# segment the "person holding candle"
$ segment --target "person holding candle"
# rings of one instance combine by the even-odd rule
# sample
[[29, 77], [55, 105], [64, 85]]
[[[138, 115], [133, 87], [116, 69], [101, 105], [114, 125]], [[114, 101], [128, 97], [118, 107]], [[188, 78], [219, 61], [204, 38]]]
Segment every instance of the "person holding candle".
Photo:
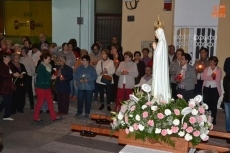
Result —
[[194, 96], [198, 95], [202, 95], [202, 87], [203, 83], [202, 76], [201, 78], [204, 69], [209, 66], [208, 57], [209, 52], [207, 48], [202, 47], [199, 51], [200, 59], [196, 60], [194, 65], [193, 66], [195, 69], [197, 77], [197, 81], [195, 85]]
[[193, 98], [194, 94], [194, 90], [195, 86], [196, 78], [195, 70], [194, 69], [189, 63], [191, 60], [191, 56], [187, 53], [183, 53], [181, 56], [180, 61], [181, 69], [178, 70], [176, 74], [177, 74], [175, 79], [177, 83], [177, 94], [179, 94], [183, 95], [184, 98], [188, 103], [189, 99]]
[[[100, 47], [98, 43], [94, 43], [91, 47], [92, 52], [90, 52], [89, 57], [90, 55], [91, 62], [90, 64], [95, 67], [96, 67], [98, 61], [101, 60], [100, 49]], [[94, 101], [97, 102], [98, 100], [98, 94], [100, 91], [100, 86], [95, 80], [95, 84], [94, 97]]]
[[[111, 49], [109, 58], [114, 61], [114, 64], [115, 70], [117, 69], [120, 63], [120, 62], [124, 61], [124, 55], [123, 57], [122, 53], [118, 52], [119, 46], [115, 45], [111, 45]], [[114, 84], [112, 86], [112, 91], [115, 93], [110, 96], [112, 96], [111, 100], [114, 102], [116, 101], [117, 89], [119, 77], [115, 74], [113, 74], [113, 78]]]
[[[104, 94], [106, 91], [107, 105], [107, 110], [110, 111], [111, 111], [110, 103], [112, 102], [111, 95], [112, 84], [114, 83], [113, 81], [113, 77], [112, 77], [115, 71], [114, 63], [113, 61], [109, 59], [109, 51], [107, 49], [103, 49], [102, 48], [101, 53], [102, 60], [98, 61], [97, 65], [96, 66], [96, 71], [98, 76], [96, 81], [99, 85], [100, 83], [100, 98], [101, 106], [99, 107], [99, 111], [100, 110], [104, 109]], [[110, 83], [106, 83], [102, 82], [102, 77], [107, 77], [111, 78], [111, 82]]]
[[50, 112], [51, 120], [56, 121], [56, 120], [60, 120], [63, 118], [61, 117], [57, 117], [55, 111], [54, 111], [52, 94], [51, 89], [51, 82], [52, 78], [53, 80], [57, 78], [57, 76], [51, 75], [52, 71], [52, 67], [50, 63], [52, 57], [50, 53], [46, 52], [43, 52], [40, 58], [41, 60], [41, 64], [39, 64], [36, 73], [37, 71], [36, 83], [35, 85], [36, 89], [35, 89], [37, 97], [37, 101], [34, 112], [33, 120], [36, 122], [42, 122], [42, 119], [39, 118], [39, 115], [40, 109], [45, 101], [47, 101], [49, 112]]
[[8, 121], [13, 121], [14, 119], [10, 117], [11, 113], [12, 96], [13, 90], [12, 88], [13, 84], [13, 80], [12, 82], [13, 77], [20, 77], [20, 75], [19, 73], [15, 71], [15, 66], [10, 62], [11, 58], [11, 54], [9, 53], [3, 53], [1, 54], [0, 69], [0, 93], [2, 96], [3, 100], [0, 104], [0, 113], [4, 108], [5, 110], [5, 112], [3, 116], [3, 120]]
[[94, 83], [97, 77], [96, 71], [94, 67], [91, 65], [90, 64], [90, 57], [91, 56], [85, 55], [81, 57], [82, 63], [82, 65], [78, 67], [75, 73], [74, 74], [74, 79], [76, 80], [78, 87], [78, 101], [77, 112], [75, 116], [78, 117], [82, 115], [83, 111], [83, 105], [85, 102], [85, 117], [88, 118], [90, 114], [92, 98], [94, 89], [95, 89], [95, 83]]
[[120, 64], [117, 70], [116, 71], [116, 75], [120, 76], [119, 77], [118, 88], [117, 93], [117, 97], [115, 111], [119, 111], [121, 104], [121, 103], [123, 100], [127, 100], [129, 99], [129, 95], [132, 94], [132, 89], [134, 88], [135, 82], [135, 77], [139, 76], [138, 75], [137, 64], [132, 61], [133, 55], [130, 51], [126, 51], [124, 54], [125, 61], [120, 63]]
[[26, 88], [25, 87], [25, 80], [26, 70], [24, 65], [20, 63], [19, 64], [20, 58], [20, 54], [16, 53], [14, 53], [12, 54], [12, 58], [11, 60], [13, 64], [16, 68], [16, 71], [21, 74], [20, 76], [13, 79], [15, 86], [16, 84], [16, 89], [17, 90], [13, 91], [13, 97], [11, 110], [11, 114], [15, 114], [17, 112], [24, 113], [25, 99]]
[[59, 56], [58, 59], [59, 66], [57, 68], [57, 77], [55, 86], [56, 86], [57, 99], [58, 107], [58, 114], [64, 114], [62, 115], [68, 114], [69, 108], [69, 95], [71, 91], [70, 86], [70, 82], [73, 78], [73, 72], [71, 67], [65, 64], [66, 58], [65, 56]]
[[209, 63], [210, 66], [206, 67], [203, 72], [202, 76], [202, 80], [204, 80], [203, 85], [203, 102], [207, 104], [211, 113], [212, 118], [213, 116], [213, 124], [216, 124], [216, 120], [217, 108], [218, 100], [221, 95], [221, 84], [222, 72], [221, 68], [217, 66], [218, 62], [218, 58], [215, 56], [213, 56], [208, 59]]
[[175, 58], [171, 63], [169, 68], [170, 82], [172, 93], [172, 98], [177, 99], [177, 90], [176, 92], [177, 83], [175, 77], [177, 77], [176, 74], [176, 72], [180, 70], [181, 69], [180, 64], [181, 55], [185, 52], [184, 51], [182, 48], [181, 48], [177, 49], [177, 50], [175, 54], [175, 57], [173, 58]]

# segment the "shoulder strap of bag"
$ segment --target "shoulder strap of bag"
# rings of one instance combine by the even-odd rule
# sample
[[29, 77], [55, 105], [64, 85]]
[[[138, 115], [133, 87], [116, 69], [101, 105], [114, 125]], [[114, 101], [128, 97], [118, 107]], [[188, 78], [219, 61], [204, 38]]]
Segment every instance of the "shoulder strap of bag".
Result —
[[103, 73], [103, 64], [101, 60], [101, 67]]

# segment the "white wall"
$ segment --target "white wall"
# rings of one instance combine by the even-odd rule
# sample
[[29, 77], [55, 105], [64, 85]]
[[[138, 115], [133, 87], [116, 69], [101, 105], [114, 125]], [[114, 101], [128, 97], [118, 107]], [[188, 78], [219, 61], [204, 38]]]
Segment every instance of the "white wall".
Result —
[[[90, 46], [93, 44], [94, 40], [94, 0], [70, 0], [66, 1], [62, 0], [52, 0], [52, 40], [60, 46], [63, 42], [68, 42], [70, 38], [75, 38], [77, 41], [80, 48], [89, 50], [90, 52]], [[82, 25], [78, 25], [77, 22], [77, 17], [80, 17], [80, 7], [81, 9], [81, 15], [84, 19], [82, 20], [84, 20]]]
[[214, 26], [218, 26], [218, 18], [213, 18], [212, 15], [213, 8], [214, 6], [218, 6], [220, 2], [220, 0], [176, 0], [175, 3], [174, 23], [174, 26]]

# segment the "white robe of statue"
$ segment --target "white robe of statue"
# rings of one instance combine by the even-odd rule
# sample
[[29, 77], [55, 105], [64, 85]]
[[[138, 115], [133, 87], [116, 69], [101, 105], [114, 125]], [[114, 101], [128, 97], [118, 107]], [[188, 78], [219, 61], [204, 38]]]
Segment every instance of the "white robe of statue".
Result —
[[158, 28], [155, 32], [158, 39], [158, 41], [157, 45], [155, 45], [153, 44], [154, 51], [154, 55], [153, 62], [154, 60], [153, 67], [153, 77], [152, 90], [152, 94], [157, 101], [165, 100], [167, 103], [171, 98], [170, 88], [169, 79], [169, 75], [168, 56], [168, 49], [165, 37], [164, 32], [162, 28]]

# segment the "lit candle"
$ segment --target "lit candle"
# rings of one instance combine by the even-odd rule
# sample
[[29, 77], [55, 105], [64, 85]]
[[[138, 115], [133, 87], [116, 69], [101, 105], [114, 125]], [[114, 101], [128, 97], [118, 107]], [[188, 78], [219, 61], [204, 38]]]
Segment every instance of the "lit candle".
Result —
[[60, 78], [63, 78], [62, 74], [61, 76], [60, 74]]
[[114, 61], [117, 63], [120, 61], [116, 60]]
[[202, 69], [202, 65], [199, 65], [198, 68], [201, 69]]

